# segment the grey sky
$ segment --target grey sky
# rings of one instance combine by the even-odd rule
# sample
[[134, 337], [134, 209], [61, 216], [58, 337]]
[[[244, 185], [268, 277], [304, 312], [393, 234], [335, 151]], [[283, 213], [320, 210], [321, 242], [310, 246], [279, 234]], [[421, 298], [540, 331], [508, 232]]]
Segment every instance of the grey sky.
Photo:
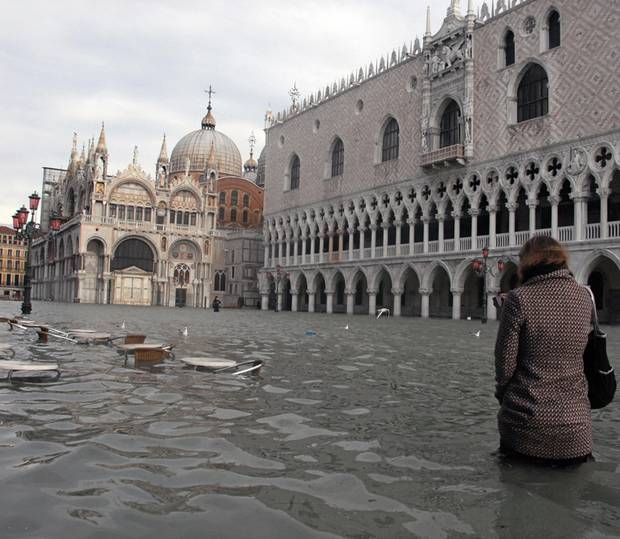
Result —
[[[34, 1], [9, 2], [2, 0], [3, 31], [0, 35], [0, 100], [3, 109], [0, 124], [0, 176], [3, 186], [0, 201], [0, 222], [10, 223], [10, 216], [34, 189], [40, 191], [42, 166], [66, 167], [74, 130], [78, 133], [80, 147], [90, 136], [98, 136], [101, 120], [105, 121], [111, 172], [124, 168], [131, 161], [134, 144], [139, 146], [140, 164], [152, 175], [164, 131], [167, 136], [169, 152], [181, 136], [199, 127], [206, 108], [205, 88], [212, 84], [215, 90], [214, 106], [217, 128], [237, 142], [244, 160], [248, 158], [248, 137], [253, 130], [257, 138], [257, 152], [263, 147], [263, 116], [269, 102], [276, 113], [290, 103], [287, 92], [295, 81], [303, 97], [382, 56], [423, 34], [427, 1], [313, 0], [302, 2], [267, 0], [258, 3], [245, 0], [180, 0]], [[439, 29], [450, 0], [431, 1], [433, 32]]]

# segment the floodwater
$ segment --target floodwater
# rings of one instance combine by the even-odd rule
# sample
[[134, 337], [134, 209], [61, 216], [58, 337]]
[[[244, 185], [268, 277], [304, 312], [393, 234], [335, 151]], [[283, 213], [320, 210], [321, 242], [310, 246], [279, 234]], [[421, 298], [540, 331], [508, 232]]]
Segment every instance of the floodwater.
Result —
[[[246, 310], [215, 313], [201, 310], [35, 303], [32, 318], [66, 328], [87, 327], [117, 334], [124, 319], [126, 330], [177, 343], [176, 356], [210, 355], [234, 359], [261, 358], [268, 362], [258, 378], [197, 372], [172, 359], [158, 367], [128, 368], [114, 348], [100, 345], [76, 345], [61, 341], [37, 345], [34, 334], [0, 329], [0, 342], [13, 342], [19, 351], [15, 359], [58, 360], [63, 374], [57, 383], [0, 384], [0, 538], [16, 538], [216, 538], [289, 539], [318, 538], [607, 538], [620, 536], [620, 399], [604, 410], [594, 412], [595, 462], [560, 471], [506, 463], [498, 459], [492, 352], [497, 325], [490, 322], [476, 339], [479, 322], [381, 318], [337, 315], [277, 313]], [[612, 328], [609, 345], [612, 364], [618, 365], [620, 328]], [[0, 312], [17, 314], [18, 303], [2, 303]], [[187, 325], [188, 337], [179, 332]]]

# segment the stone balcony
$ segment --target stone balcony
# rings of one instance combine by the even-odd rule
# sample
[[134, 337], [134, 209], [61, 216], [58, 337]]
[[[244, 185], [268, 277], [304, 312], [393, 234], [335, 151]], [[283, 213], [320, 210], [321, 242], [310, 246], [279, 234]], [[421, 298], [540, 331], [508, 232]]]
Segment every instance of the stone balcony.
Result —
[[465, 166], [465, 156], [464, 145], [460, 144], [454, 145], [430, 151], [422, 154], [421, 159], [421, 166], [425, 168], [444, 167], [457, 165], [460, 166]]

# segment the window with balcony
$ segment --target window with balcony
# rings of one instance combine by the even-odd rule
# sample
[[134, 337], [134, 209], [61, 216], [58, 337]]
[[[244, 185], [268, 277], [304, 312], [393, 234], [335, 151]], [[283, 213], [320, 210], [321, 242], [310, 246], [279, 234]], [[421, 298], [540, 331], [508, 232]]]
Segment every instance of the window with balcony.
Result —
[[459, 105], [452, 99], [444, 111], [441, 118], [440, 125], [440, 149], [458, 144], [461, 144], [460, 127], [460, 123], [461, 113]]

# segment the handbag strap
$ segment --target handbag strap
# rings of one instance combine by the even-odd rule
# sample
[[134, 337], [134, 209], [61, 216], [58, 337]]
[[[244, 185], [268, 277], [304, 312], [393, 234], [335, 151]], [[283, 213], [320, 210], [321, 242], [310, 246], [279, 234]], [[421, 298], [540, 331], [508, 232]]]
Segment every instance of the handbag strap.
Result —
[[594, 329], [597, 334], [602, 332], [600, 330], [598, 316], [596, 307], [596, 303], [594, 295], [590, 287], [588, 286], [583, 287], [588, 291], [592, 301], [592, 320]]

